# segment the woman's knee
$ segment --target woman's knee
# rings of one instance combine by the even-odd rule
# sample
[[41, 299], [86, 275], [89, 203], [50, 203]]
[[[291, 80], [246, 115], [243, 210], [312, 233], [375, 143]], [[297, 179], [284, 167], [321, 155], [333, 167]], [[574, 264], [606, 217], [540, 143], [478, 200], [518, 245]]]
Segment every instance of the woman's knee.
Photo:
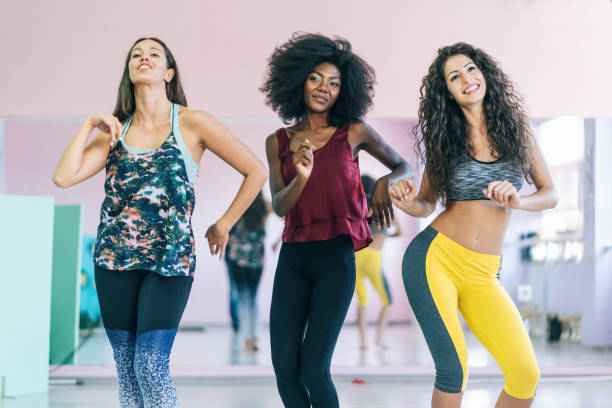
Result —
[[134, 369], [139, 380], [142, 379], [163, 378], [169, 376], [169, 358], [174, 338], [175, 331], [171, 330], [158, 330], [156, 331], [146, 332], [139, 335], [136, 341], [134, 364]]
[[464, 371], [461, 365], [452, 364], [447, 367], [439, 367], [436, 369], [436, 373], [434, 386], [441, 391], [448, 393], [459, 393], [464, 392], [467, 375], [467, 370]]
[[155, 377], [159, 377], [169, 373], [169, 360], [168, 356], [159, 355], [155, 353], [140, 350], [140, 351], [136, 353], [134, 360], [134, 368], [137, 378], [142, 379], [149, 379]]
[[112, 349], [115, 361], [118, 367], [128, 366], [132, 366], [134, 362], [135, 344], [135, 333], [127, 331], [105, 329]]
[[275, 375], [278, 379], [289, 379], [298, 378], [300, 374], [298, 365], [294, 357], [284, 356], [278, 353], [272, 352], [272, 364], [274, 369]]
[[331, 377], [329, 367], [325, 367], [320, 361], [314, 361], [310, 360], [312, 361], [304, 362], [304, 360], [300, 368], [300, 375], [304, 383], [309, 390], [318, 389], [320, 385], [325, 384], [329, 382]]
[[540, 370], [536, 362], [524, 362], [524, 363], [516, 365], [509, 369], [505, 375], [506, 385], [505, 389], [508, 394], [513, 397], [523, 399], [533, 398], [540, 379]]

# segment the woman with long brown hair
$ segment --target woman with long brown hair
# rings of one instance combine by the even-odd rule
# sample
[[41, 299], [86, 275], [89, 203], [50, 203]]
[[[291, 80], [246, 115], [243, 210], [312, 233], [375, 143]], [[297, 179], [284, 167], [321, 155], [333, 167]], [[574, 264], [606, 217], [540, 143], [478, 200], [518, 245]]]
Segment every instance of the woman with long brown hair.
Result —
[[[223, 257], [230, 229], [258, 194], [267, 176], [265, 168], [252, 152], [211, 115], [200, 110], [188, 109], [176, 62], [167, 46], [158, 38], [141, 38], [134, 43], [127, 56], [113, 115], [90, 115], [63, 154], [53, 178], [57, 186], [68, 187], [86, 180], [106, 168], [105, 197], [101, 210], [94, 257], [95, 277], [103, 322], [112, 347], [119, 378], [119, 396], [121, 407], [177, 407], [178, 399], [168, 368], [169, 356], [178, 326], [190, 292], [195, 268], [195, 245], [191, 224], [191, 217], [195, 202], [194, 188], [199, 160], [208, 148], [245, 177], [236, 197], [227, 210], [206, 232], [211, 254]], [[88, 142], [94, 128], [100, 131]]]

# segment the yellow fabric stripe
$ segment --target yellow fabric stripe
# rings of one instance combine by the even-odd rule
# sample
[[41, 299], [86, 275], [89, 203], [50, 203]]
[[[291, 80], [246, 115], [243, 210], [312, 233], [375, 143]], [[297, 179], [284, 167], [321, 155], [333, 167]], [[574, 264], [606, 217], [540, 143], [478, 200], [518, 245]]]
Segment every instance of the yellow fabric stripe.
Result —
[[367, 304], [367, 293], [364, 281], [368, 278], [379, 295], [383, 304], [385, 305], [389, 303], [389, 302], [382, 277], [382, 268], [381, 270], [382, 256], [381, 251], [373, 248], [364, 248], [363, 250], [356, 252], [355, 257], [357, 275], [356, 290], [359, 304], [363, 306]]

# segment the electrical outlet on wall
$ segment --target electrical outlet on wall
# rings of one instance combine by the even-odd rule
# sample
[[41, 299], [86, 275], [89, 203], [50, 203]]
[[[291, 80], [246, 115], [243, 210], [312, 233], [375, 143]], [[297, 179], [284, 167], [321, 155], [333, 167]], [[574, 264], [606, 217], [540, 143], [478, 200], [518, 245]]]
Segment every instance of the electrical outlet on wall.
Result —
[[517, 289], [517, 295], [518, 301], [525, 302], [531, 302], [532, 298], [532, 286], [530, 285], [519, 285]]

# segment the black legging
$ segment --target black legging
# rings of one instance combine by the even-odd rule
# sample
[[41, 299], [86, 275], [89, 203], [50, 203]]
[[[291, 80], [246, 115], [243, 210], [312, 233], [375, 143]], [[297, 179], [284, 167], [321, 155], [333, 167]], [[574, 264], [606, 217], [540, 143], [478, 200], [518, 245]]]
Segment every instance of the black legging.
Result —
[[103, 323], [106, 329], [133, 331], [137, 336], [148, 331], [167, 329], [177, 329], [189, 296], [193, 278], [186, 276], [165, 277], [153, 272], [144, 270], [133, 270], [123, 271], [111, 270], [95, 267], [95, 279]]
[[95, 278], [102, 318], [113, 352], [119, 378], [119, 398], [121, 407], [172, 408], [179, 406], [175, 388], [169, 373], [169, 357], [180, 320], [187, 302], [193, 279], [187, 276], [165, 277], [146, 270], [132, 270], [124, 271], [108, 270], [95, 267]]
[[329, 240], [303, 243], [283, 243], [274, 280], [270, 318], [270, 328], [272, 359], [281, 400], [287, 408], [323, 408], [338, 408], [338, 397], [330, 375], [330, 363], [335, 345], [353, 294], [356, 276], [353, 243], [349, 236], [343, 235]]

